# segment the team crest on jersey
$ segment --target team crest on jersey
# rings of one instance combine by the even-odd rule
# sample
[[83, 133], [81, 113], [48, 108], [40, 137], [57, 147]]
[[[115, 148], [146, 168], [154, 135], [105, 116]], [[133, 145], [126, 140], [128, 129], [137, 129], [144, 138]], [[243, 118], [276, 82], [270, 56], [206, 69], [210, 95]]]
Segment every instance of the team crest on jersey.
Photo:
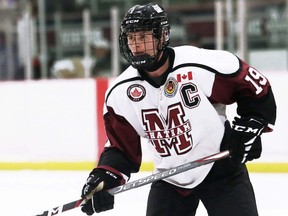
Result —
[[127, 90], [127, 95], [129, 98], [131, 100], [135, 102], [139, 102], [140, 101], [145, 97], [146, 93], [146, 92], [145, 88], [141, 85], [137, 84], [132, 84], [134, 85], [129, 86]]
[[167, 97], [171, 97], [175, 96], [176, 93], [178, 88], [178, 82], [172, 77], [170, 77], [167, 81], [164, 88], [164, 93]]

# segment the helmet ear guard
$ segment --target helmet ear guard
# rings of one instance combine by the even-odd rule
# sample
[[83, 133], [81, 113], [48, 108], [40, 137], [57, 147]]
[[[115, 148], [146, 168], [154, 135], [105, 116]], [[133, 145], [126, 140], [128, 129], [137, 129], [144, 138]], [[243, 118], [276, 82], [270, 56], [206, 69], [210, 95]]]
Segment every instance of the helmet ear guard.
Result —
[[[146, 67], [150, 68], [156, 64], [162, 51], [167, 47], [170, 41], [170, 26], [168, 20], [167, 15], [163, 8], [157, 4], [153, 3], [150, 3], [145, 5], [137, 5], [129, 9], [122, 22], [120, 32], [119, 39], [120, 51], [122, 55], [134, 68], [139, 69], [145, 69]], [[153, 36], [158, 40], [155, 55], [151, 56], [146, 54], [135, 56], [133, 54], [129, 48], [128, 43], [127, 37], [129, 32], [139, 32], [141, 31], [152, 31]]]
[[167, 43], [166, 47], [169, 43], [170, 41], [170, 28], [163, 28], [162, 32], [163, 36], [163, 39], [164, 43]]

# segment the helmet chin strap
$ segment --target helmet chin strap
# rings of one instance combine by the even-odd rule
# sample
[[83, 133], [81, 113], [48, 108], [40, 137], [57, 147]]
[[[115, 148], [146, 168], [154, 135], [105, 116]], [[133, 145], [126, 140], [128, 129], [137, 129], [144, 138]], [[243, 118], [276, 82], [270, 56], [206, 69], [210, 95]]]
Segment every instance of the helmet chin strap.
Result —
[[168, 58], [169, 54], [169, 53], [165, 48], [162, 53], [162, 55], [160, 59], [156, 62], [152, 64], [142, 67], [142, 69], [148, 72], [153, 72], [157, 70], [164, 65]]

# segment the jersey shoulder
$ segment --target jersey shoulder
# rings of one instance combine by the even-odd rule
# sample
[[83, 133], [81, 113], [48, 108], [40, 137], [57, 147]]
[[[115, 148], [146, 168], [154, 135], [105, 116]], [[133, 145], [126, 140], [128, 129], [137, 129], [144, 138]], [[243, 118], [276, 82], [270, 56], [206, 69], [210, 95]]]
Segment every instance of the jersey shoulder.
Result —
[[124, 87], [130, 84], [131, 82], [139, 80], [143, 80], [136, 69], [135, 69], [131, 66], [129, 66], [126, 70], [117, 77], [114, 79], [112, 79], [108, 89], [106, 91], [105, 98], [106, 102], [108, 98], [112, 93], [113, 92], [117, 91], [118, 92], [122, 91]]
[[221, 50], [212, 50], [200, 48], [195, 47], [186, 45], [187, 46], [182, 46], [174, 47], [175, 55], [175, 60], [174, 65], [189, 64], [209, 70], [213, 72], [225, 75], [232, 75], [236, 73], [241, 70], [241, 62], [239, 58], [233, 54], [227, 51]]

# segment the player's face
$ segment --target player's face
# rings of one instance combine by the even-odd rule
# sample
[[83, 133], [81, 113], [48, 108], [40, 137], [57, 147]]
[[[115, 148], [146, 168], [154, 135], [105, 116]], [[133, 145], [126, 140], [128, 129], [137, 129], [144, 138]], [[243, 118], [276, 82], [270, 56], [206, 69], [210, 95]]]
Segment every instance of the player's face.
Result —
[[137, 32], [129, 32], [127, 37], [128, 43], [129, 48], [134, 56], [143, 54], [147, 54], [153, 56], [155, 55], [157, 44], [157, 39], [153, 36], [152, 31], [141, 31]]

